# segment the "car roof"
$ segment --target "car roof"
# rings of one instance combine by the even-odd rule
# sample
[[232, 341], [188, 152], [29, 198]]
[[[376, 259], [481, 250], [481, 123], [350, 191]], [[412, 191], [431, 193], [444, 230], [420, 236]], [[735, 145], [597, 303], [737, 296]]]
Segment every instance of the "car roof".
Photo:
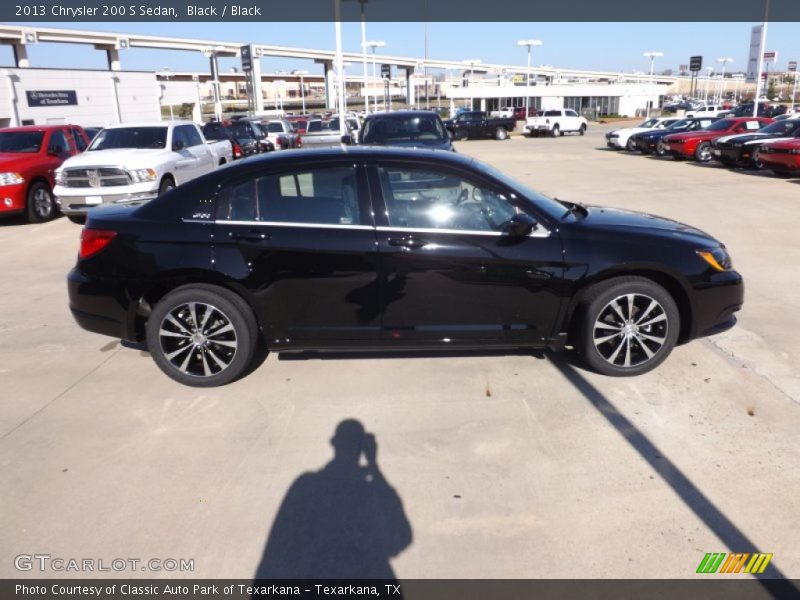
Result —
[[81, 127], [77, 125], [67, 124], [54, 125], [28, 125], [22, 126], [1, 128], [0, 132], [38, 132], [51, 131], [64, 128]]
[[[370, 119], [375, 118], [389, 118], [395, 116], [438, 116], [438, 113], [434, 111], [422, 110], [412, 110], [399, 110], [390, 112], [372, 113], [366, 117]], [[469, 111], [472, 112], [480, 112], [478, 111]]]

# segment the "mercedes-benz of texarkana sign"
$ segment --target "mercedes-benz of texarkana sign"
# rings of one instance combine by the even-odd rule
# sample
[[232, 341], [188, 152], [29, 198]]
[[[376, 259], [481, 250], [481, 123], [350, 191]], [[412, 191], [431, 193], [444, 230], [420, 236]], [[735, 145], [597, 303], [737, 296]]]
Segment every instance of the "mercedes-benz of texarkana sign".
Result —
[[366, 147], [284, 152], [243, 161], [189, 181], [147, 203], [101, 207], [90, 211], [82, 236], [77, 264], [68, 277], [70, 307], [77, 322], [88, 330], [146, 344], [156, 363], [171, 378], [193, 386], [223, 385], [246, 373], [260, 344], [273, 351], [364, 349], [378, 350], [479, 348], [576, 347], [589, 367], [606, 375], [637, 375], [655, 368], [676, 344], [731, 328], [743, 301], [743, 284], [722, 243], [693, 227], [655, 216], [546, 198], [481, 162], [446, 151]]

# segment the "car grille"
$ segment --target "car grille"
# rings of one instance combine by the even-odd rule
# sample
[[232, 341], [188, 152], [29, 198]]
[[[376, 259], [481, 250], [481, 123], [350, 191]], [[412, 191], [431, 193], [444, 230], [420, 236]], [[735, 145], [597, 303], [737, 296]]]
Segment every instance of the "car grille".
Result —
[[125, 169], [114, 167], [99, 167], [97, 168], [74, 168], [65, 170], [63, 179], [65, 187], [76, 188], [87, 188], [124, 186], [132, 184], [131, 179], [128, 173]]

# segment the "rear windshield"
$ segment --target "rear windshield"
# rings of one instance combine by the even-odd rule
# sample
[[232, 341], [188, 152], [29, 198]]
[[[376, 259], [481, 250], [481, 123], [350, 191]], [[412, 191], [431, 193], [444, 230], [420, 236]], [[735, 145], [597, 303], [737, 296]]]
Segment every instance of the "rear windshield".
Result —
[[0, 152], [13, 153], [37, 153], [41, 149], [44, 135], [43, 132], [37, 132], [4, 132], [0, 133]]
[[228, 136], [223, 125], [215, 122], [206, 124], [203, 128], [203, 134], [207, 140], [227, 140]]
[[544, 116], [561, 116], [562, 112], [559, 110], [550, 110], [544, 112]]
[[94, 139], [88, 149], [89, 151], [111, 149], [137, 148], [142, 149], [148, 148], [153, 149], [166, 148], [167, 133], [168, 127], [121, 127], [102, 130]]
[[282, 123], [278, 122], [271, 122], [267, 124], [267, 128], [268, 132], [273, 133], [282, 133], [283, 131], [283, 127]]
[[447, 135], [440, 120], [434, 116], [385, 116], [367, 120], [364, 126], [363, 141], [367, 144], [380, 144], [406, 142], [436, 143], [446, 139]]

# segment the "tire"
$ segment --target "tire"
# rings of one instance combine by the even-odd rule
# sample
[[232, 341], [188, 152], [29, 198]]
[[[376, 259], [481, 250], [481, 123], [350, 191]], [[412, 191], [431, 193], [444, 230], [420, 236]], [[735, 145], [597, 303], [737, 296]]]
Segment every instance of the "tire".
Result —
[[584, 136], [587, 128], [585, 124], [581, 124], [580, 128], [579, 129], [579, 135]]
[[[192, 284], [175, 289], [157, 303], [146, 324], [146, 333], [148, 348], [156, 364], [167, 376], [182, 384], [195, 387], [213, 387], [230, 383], [246, 372], [253, 359], [259, 334], [256, 319], [247, 303], [240, 297], [226, 289], [202, 284]], [[203, 328], [197, 328], [197, 320]]]
[[552, 129], [551, 132], [552, 137], [557, 137], [561, 134], [559, 125], [555, 124]]
[[67, 217], [72, 223], [82, 225], [86, 223], [86, 216], [84, 215], [68, 215]]
[[163, 178], [159, 187], [158, 194], [159, 196], [176, 187], [175, 181], [172, 177], [168, 175]]
[[39, 181], [32, 184], [28, 190], [26, 201], [26, 219], [30, 222], [42, 222], [51, 220], [57, 215], [58, 211], [55, 201], [49, 186], [45, 181]]
[[666, 156], [666, 150], [665, 150], [663, 141], [659, 139], [656, 146], [655, 154], [660, 157], [662, 157]]
[[709, 142], [703, 142], [698, 145], [695, 151], [695, 159], [699, 162], [709, 162], [712, 158], [711, 150], [711, 146]]
[[[601, 374], [611, 376], [632, 376], [645, 373], [655, 368], [665, 360], [676, 344], [680, 328], [680, 315], [675, 301], [664, 288], [651, 280], [641, 277], [625, 276], [608, 280], [593, 287], [583, 299], [578, 343], [579, 351], [590, 368]], [[632, 316], [629, 303], [631, 297], [633, 301]]]
[[751, 161], [754, 169], [761, 171], [765, 170], [765, 165], [763, 161], [760, 156], [760, 149], [757, 149], [753, 152]]
[[505, 140], [509, 138], [507, 130], [503, 127], [498, 127], [495, 131], [494, 136], [496, 140]]
[[632, 153], [636, 151], [636, 145], [634, 140], [630, 138], [629, 138], [626, 143], [626, 149], [627, 151]]

